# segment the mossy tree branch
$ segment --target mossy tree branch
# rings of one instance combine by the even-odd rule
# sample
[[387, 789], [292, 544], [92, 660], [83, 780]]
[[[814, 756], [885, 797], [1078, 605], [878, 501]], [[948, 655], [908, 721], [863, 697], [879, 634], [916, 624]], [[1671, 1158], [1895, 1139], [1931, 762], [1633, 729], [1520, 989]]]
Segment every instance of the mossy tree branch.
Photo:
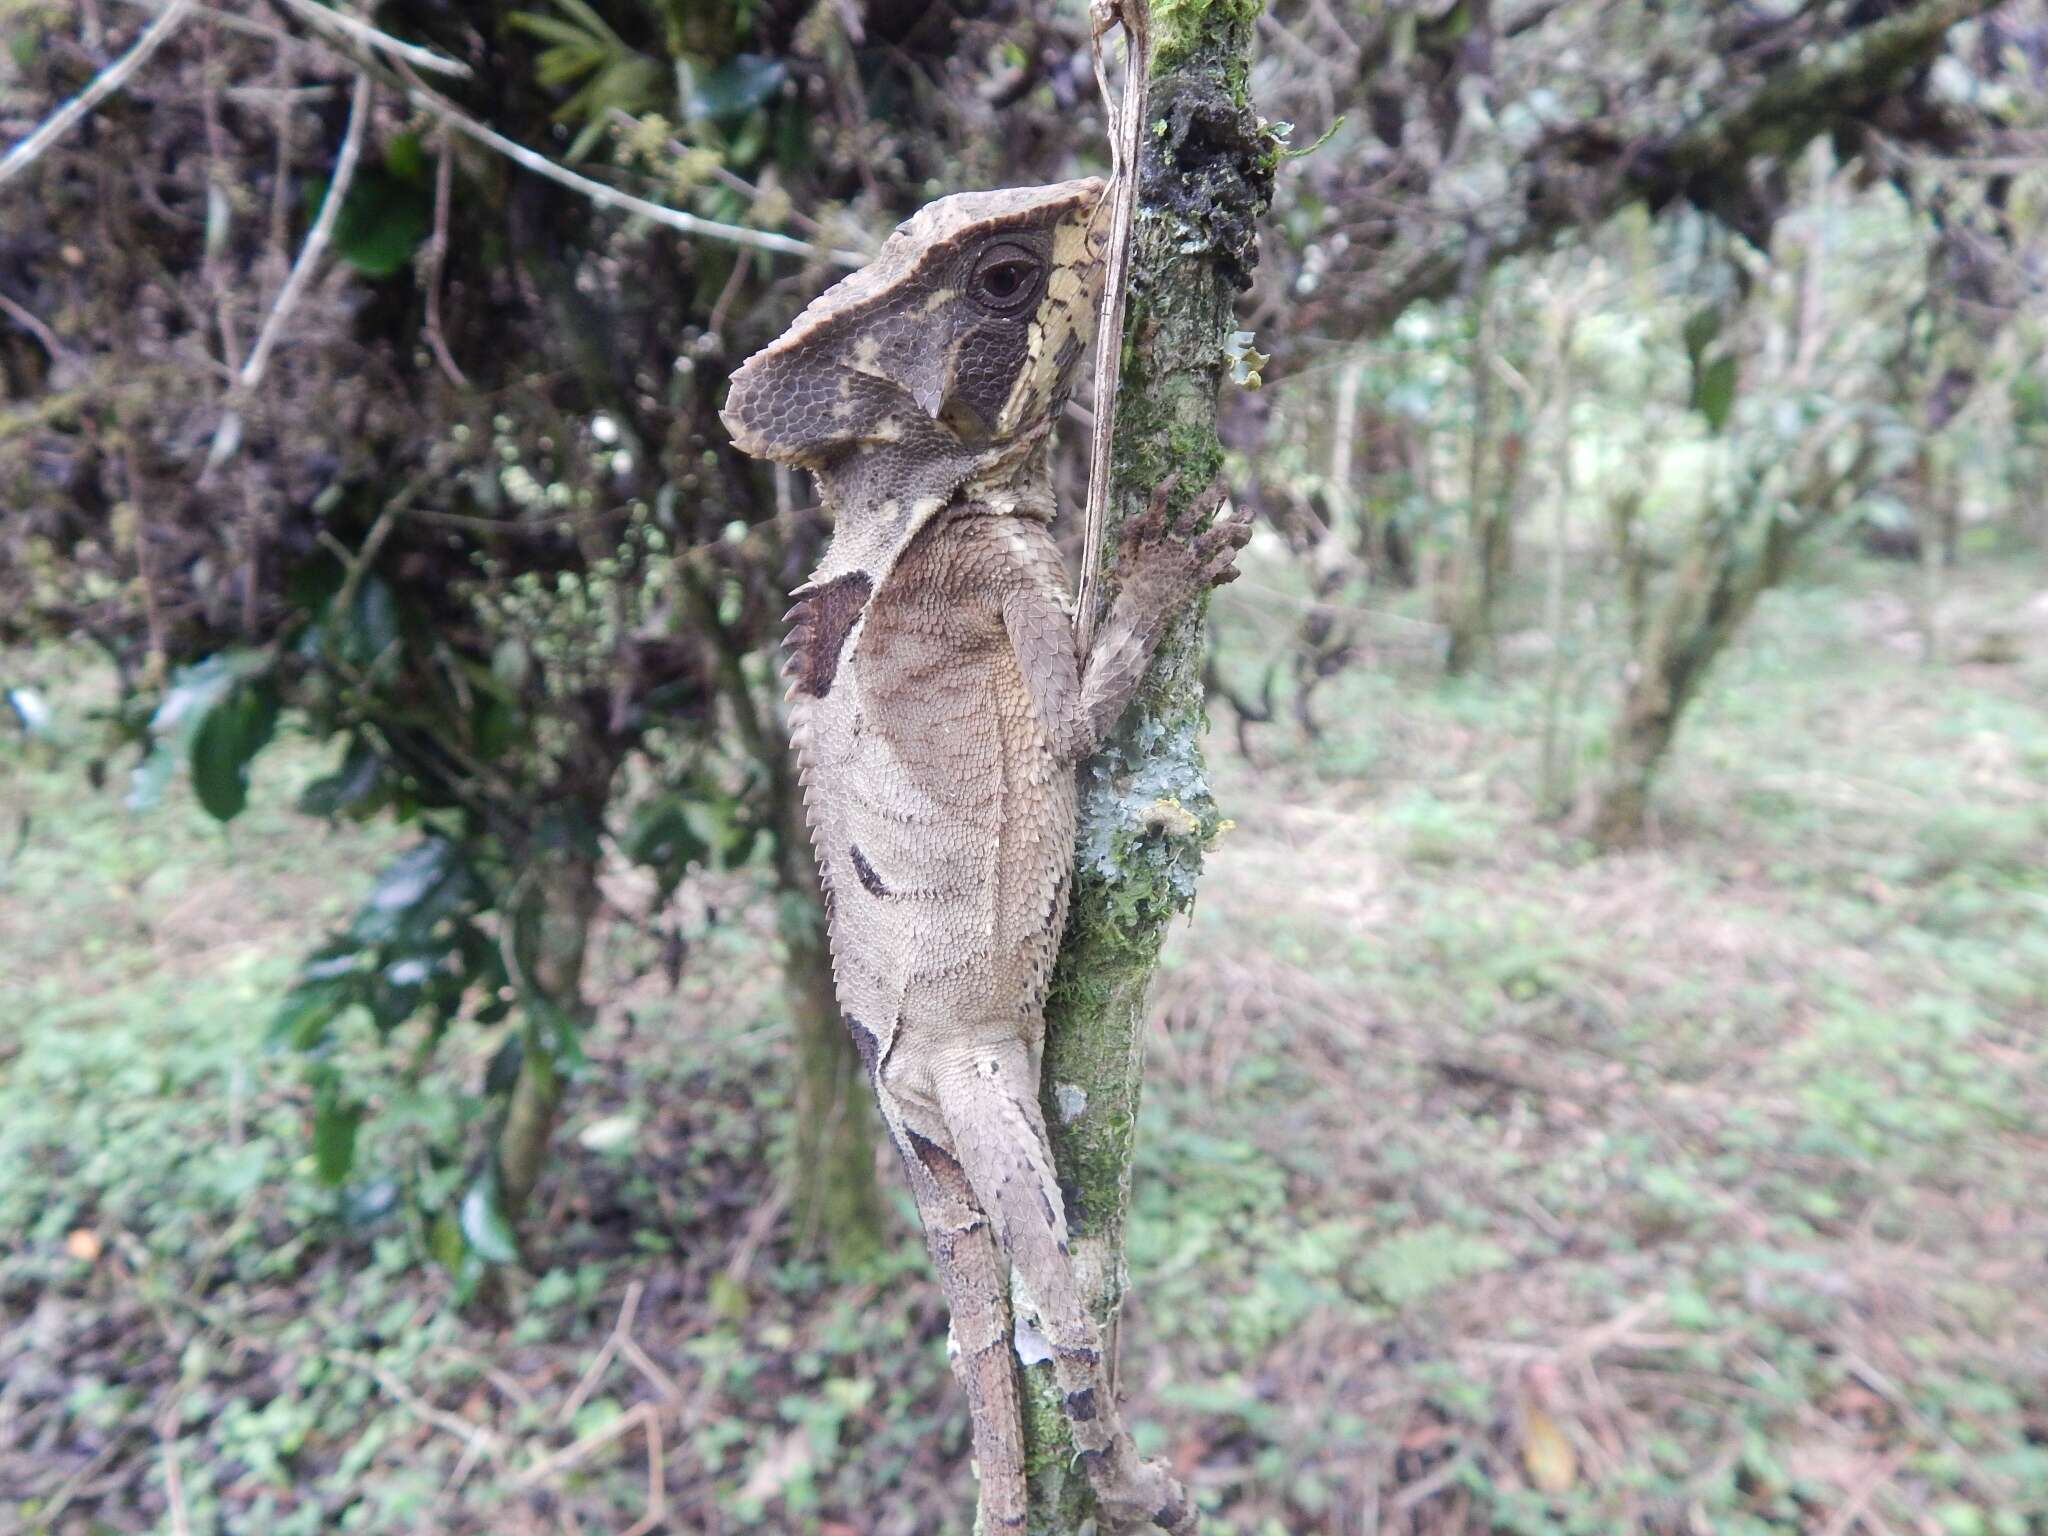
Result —
[[1543, 246], [1560, 234], [1593, 226], [1635, 202], [1655, 208], [1688, 198], [1756, 237], [1761, 233], [1748, 191], [1754, 165], [1765, 160], [1786, 163], [1818, 135], [1858, 127], [1912, 75], [1938, 56], [1950, 29], [1993, 9], [1998, 0], [1915, 0], [1892, 14], [1854, 27], [1824, 46], [1798, 49], [1784, 61], [1678, 124], [1609, 115], [1559, 130], [1503, 166], [1504, 189], [1464, 217], [1434, 216], [1395, 221], [1380, 238], [1352, 240], [1341, 265], [1325, 275], [1315, 296], [1295, 309], [1288, 332], [1277, 337], [1270, 377], [1279, 377], [1305, 361], [1304, 341], [1314, 338], [1360, 338], [1385, 329], [1411, 304], [1458, 293], [1480, 261], [1492, 265]]
[[[1162, 643], [1147, 681], [1107, 747], [1082, 769], [1079, 842], [1072, 912], [1048, 1008], [1043, 1100], [1068, 1205], [1076, 1269], [1111, 1348], [1123, 1284], [1124, 1233], [1139, 1096], [1146, 995], [1169, 921], [1191, 904], [1204, 850], [1220, 824], [1200, 755], [1204, 612], [1200, 603], [1178, 617]], [[1257, 4], [1247, 0], [1154, 0], [1150, 123], [1144, 141], [1112, 473], [1109, 538], [1160, 481], [1177, 474], [1180, 508], [1216, 477], [1223, 460], [1214, 422], [1238, 293], [1255, 258], [1255, 224], [1269, 198], [1276, 147], [1247, 101], [1246, 84]], [[1073, 1454], [1050, 1365], [1025, 1372], [1025, 1430], [1034, 1536], [1070, 1536], [1092, 1512], [1092, 1498]]]

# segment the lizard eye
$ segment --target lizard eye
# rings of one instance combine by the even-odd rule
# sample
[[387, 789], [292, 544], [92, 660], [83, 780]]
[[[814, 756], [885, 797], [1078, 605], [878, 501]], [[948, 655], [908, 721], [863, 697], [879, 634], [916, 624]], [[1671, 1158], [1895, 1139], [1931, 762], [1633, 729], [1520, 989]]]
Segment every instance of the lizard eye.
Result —
[[1026, 249], [1015, 244], [999, 243], [989, 248], [976, 266], [970, 285], [971, 296], [983, 307], [997, 313], [1012, 313], [1035, 302], [1043, 268], [1042, 260]]

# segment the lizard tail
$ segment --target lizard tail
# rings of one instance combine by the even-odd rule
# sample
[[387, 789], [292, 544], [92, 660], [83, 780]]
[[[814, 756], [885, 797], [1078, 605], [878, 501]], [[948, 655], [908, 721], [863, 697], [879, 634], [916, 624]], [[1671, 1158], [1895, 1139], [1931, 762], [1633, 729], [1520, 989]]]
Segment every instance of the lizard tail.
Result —
[[1054, 1370], [1074, 1448], [1099, 1501], [1103, 1529], [1120, 1533], [1152, 1526], [1176, 1536], [1195, 1536], [1200, 1517], [1168, 1467], [1140, 1459], [1122, 1423], [1099, 1331], [1088, 1311], [1069, 1258], [1064, 1210], [1039, 1100], [1036, 1067], [1022, 1041], [1007, 1041], [940, 1068], [934, 1075], [939, 1105], [962, 1172], [977, 1204], [992, 1220], [1052, 1349]]
[[1005, 1289], [1005, 1269], [986, 1215], [977, 1203], [960, 1164], [947, 1150], [892, 1121], [891, 1129], [904, 1151], [930, 1250], [952, 1313], [949, 1341], [953, 1367], [968, 1396], [981, 1488], [979, 1530], [1007, 1535], [1023, 1530], [1028, 1512], [1018, 1392], [1010, 1340], [1010, 1315]]

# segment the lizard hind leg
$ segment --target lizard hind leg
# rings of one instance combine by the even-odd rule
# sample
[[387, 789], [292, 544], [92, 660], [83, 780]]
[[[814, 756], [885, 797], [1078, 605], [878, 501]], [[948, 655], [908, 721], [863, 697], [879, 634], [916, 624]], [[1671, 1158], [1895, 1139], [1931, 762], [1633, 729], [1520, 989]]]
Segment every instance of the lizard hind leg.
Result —
[[1040, 1327], [1052, 1349], [1055, 1373], [1073, 1438], [1109, 1530], [1120, 1533], [1158, 1527], [1176, 1536], [1191, 1536], [1197, 1529], [1197, 1512], [1183, 1489], [1164, 1467], [1140, 1459], [1121, 1421], [1098, 1329], [1086, 1306], [1068, 1252], [1064, 1208], [1037, 1093], [1037, 1074], [1021, 1040], [983, 1049], [935, 1073], [938, 1103], [954, 1142], [960, 1167], [1036, 1306]]
[[1025, 1528], [1027, 1505], [1020, 1407], [1010, 1344], [1009, 1312], [1003, 1264], [988, 1217], [979, 1206], [958, 1161], [948, 1151], [914, 1132], [906, 1132], [903, 1150], [928, 1247], [946, 1295], [950, 1314], [954, 1371], [968, 1397], [974, 1454], [979, 1474], [982, 1519], [976, 1528], [996, 1532], [1021, 1532]]

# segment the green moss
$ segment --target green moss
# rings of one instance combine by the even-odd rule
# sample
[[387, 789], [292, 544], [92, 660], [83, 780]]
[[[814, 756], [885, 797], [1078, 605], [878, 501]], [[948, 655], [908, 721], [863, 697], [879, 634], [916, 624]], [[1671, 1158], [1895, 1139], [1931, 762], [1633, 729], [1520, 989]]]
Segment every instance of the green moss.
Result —
[[1155, 75], [1186, 67], [1207, 53], [1211, 69], [1219, 67], [1236, 75], [1240, 90], [1248, 68], [1250, 32], [1263, 8], [1259, 0], [1156, 0], [1151, 9], [1152, 67]]
[[[1193, 903], [1204, 851], [1221, 824], [1201, 757], [1203, 609], [1197, 604], [1169, 626], [1144, 687], [1109, 742], [1082, 770], [1075, 885], [1069, 926], [1048, 999], [1044, 1104], [1073, 1230], [1073, 1250], [1098, 1321], [1111, 1319], [1121, 1299], [1123, 1233], [1139, 1107], [1146, 992], [1170, 920]], [[1224, 339], [1234, 327], [1232, 278], [1245, 259], [1244, 238], [1265, 192], [1254, 165], [1241, 163], [1242, 194], [1217, 200], [1217, 161], [1235, 155], [1235, 140], [1199, 144], [1210, 160], [1199, 183], [1149, 177], [1139, 211], [1114, 452], [1110, 538], [1168, 475], [1178, 476], [1172, 502], [1182, 513], [1217, 473], [1224, 457], [1215, 432], [1215, 402], [1224, 374]], [[1166, 0], [1153, 11], [1155, 101], [1166, 113], [1176, 101], [1241, 99], [1256, 5], [1252, 0]], [[1025, 1371], [1025, 1433], [1033, 1533], [1066, 1536], [1081, 1529], [1094, 1506], [1085, 1480], [1071, 1464], [1071, 1439], [1049, 1365]]]

